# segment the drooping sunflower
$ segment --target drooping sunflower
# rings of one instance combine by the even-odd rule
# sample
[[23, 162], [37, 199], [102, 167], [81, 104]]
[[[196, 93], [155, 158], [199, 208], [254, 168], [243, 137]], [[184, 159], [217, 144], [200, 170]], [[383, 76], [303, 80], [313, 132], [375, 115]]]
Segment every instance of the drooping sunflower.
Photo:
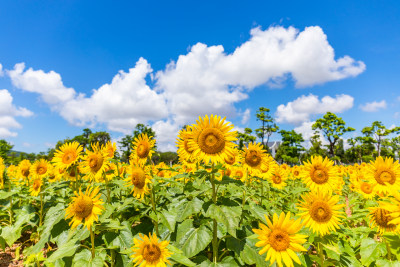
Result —
[[342, 177], [337, 173], [337, 169], [333, 167], [334, 162], [326, 157], [325, 156], [325, 160], [322, 156], [312, 156], [310, 161], [304, 162], [303, 172], [302, 174], [303, 182], [313, 191], [317, 190], [328, 191], [333, 191], [336, 187], [336, 185]]
[[377, 227], [378, 228], [378, 232], [382, 234], [386, 232], [395, 232], [396, 230], [396, 224], [392, 223], [393, 218], [390, 214], [390, 211], [387, 210], [381, 207], [369, 207], [370, 212], [368, 216], [370, 223], [370, 227], [373, 228]]
[[137, 161], [133, 160], [131, 160], [129, 165], [126, 170], [128, 175], [126, 179], [123, 181], [127, 182], [126, 186], [130, 186], [133, 185], [132, 192], [134, 197], [138, 198], [139, 199], [143, 199], [144, 195], [148, 193], [149, 192], [148, 183], [152, 183], [151, 179], [148, 174], [148, 170], [141, 164]]
[[324, 192], [317, 190], [301, 196], [303, 200], [299, 204], [297, 208], [302, 212], [298, 214], [304, 221], [304, 225], [309, 228], [314, 232], [322, 236], [328, 234], [333, 231], [339, 228], [339, 224], [341, 224], [340, 218], [344, 217], [342, 211], [339, 211], [346, 205], [342, 204], [338, 204], [339, 200], [339, 196], [337, 195], [332, 196], [330, 191]]
[[204, 118], [200, 117], [192, 127], [192, 138], [189, 139], [188, 144], [188, 148], [193, 151], [193, 157], [200, 162], [209, 163], [224, 163], [227, 156], [234, 155], [234, 149], [237, 145], [233, 142], [237, 140], [236, 135], [236, 131], [232, 131], [234, 126], [230, 123], [225, 121], [226, 118], [221, 119], [221, 116], [211, 115], [209, 118], [206, 114]]
[[240, 161], [242, 164], [244, 168], [251, 170], [255, 170], [259, 171], [262, 167], [263, 163], [266, 163], [268, 159], [267, 154], [261, 143], [249, 143], [247, 147], [245, 146], [244, 146], [240, 156]]
[[376, 188], [377, 192], [384, 193], [388, 193], [391, 189], [400, 190], [400, 165], [398, 161], [394, 161], [394, 158], [388, 157], [383, 158], [379, 157], [373, 162], [369, 163], [366, 171], [366, 175], [370, 180], [376, 184]]
[[300, 259], [295, 252], [308, 251], [302, 246], [306, 241], [307, 235], [298, 234], [302, 227], [301, 220], [299, 219], [295, 220], [290, 218], [290, 213], [289, 211], [286, 216], [283, 212], [279, 216], [274, 212], [272, 223], [266, 215], [264, 215], [268, 225], [260, 224], [261, 229], [252, 229], [258, 236], [259, 242], [255, 243], [257, 247], [263, 247], [258, 253], [261, 255], [267, 252], [265, 260], [270, 262], [270, 266], [276, 261], [279, 267], [283, 266], [282, 261], [287, 266], [294, 266], [293, 261], [301, 265]]
[[172, 254], [167, 247], [170, 241], [159, 241], [155, 233], [153, 235], [149, 232], [149, 236], [140, 233], [139, 238], [134, 238], [134, 246], [131, 248], [134, 253], [131, 257], [136, 266], [140, 265], [142, 267], [163, 267], [171, 263], [167, 260]]
[[43, 183], [42, 178], [38, 177], [34, 179], [32, 185], [31, 185], [29, 190], [31, 194], [31, 196], [38, 196], [41, 190], [41, 187]]
[[133, 150], [131, 156], [130, 154], [130, 159], [136, 159], [141, 163], [146, 163], [149, 156], [151, 158], [152, 154], [154, 153], [153, 149], [156, 141], [151, 137], [148, 136], [147, 133], [143, 133], [136, 137], [132, 143], [133, 145]]
[[55, 167], [57, 167], [61, 169], [66, 169], [77, 163], [80, 158], [83, 148], [78, 142], [74, 141], [72, 142], [66, 143], [61, 146], [55, 153], [52, 161]]
[[83, 173], [87, 175], [87, 177], [90, 181], [94, 180], [98, 182], [102, 179], [103, 174], [106, 168], [108, 168], [109, 164], [109, 157], [107, 151], [101, 149], [98, 143], [93, 143], [92, 142], [91, 147], [93, 151], [87, 150], [82, 162], [81, 166], [81, 170]]
[[72, 199], [72, 201], [66, 209], [66, 219], [73, 217], [70, 223], [72, 228], [76, 228], [84, 219], [84, 226], [90, 229], [94, 222], [98, 220], [98, 217], [101, 213], [104, 208], [102, 205], [104, 201], [100, 198], [99, 189], [98, 187], [94, 188], [88, 187], [84, 194], [79, 188], [79, 193], [75, 191], [74, 193], [75, 195]]
[[49, 167], [50, 163], [46, 160], [45, 159], [41, 159], [36, 161], [31, 165], [30, 170], [30, 174], [35, 178], [37, 177], [42, 178], [48, 175]]

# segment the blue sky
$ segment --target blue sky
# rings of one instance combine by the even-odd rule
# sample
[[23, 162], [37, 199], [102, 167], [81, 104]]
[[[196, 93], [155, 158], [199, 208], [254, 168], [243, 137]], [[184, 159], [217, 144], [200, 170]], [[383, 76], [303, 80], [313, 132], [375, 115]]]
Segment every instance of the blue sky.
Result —
[[[270, 108], [281, 129], [295, 129], [306, 136], [310, 135], [310, 125], [327, 111], [334, 111], [359, 132], [361, 128], [379, 119], [387, 126], [399, 125], [400, 114], [400, 5], [397, 1], [128, 1], [3, 1], [0, 4], [0, 65], [0, 136], [15, 145], [14, 150], [30, 152], [45, 151], [59, 140], [81, 134], [83, 128], [88, 127], [95, 131], [108, 130], [115, 140], [132, 131], [136, 123], [145, 123], [156, 129], [159, 147], [164, 150], [172, 150], [177, 130], [182, 124], [191, 123], [200, 115], [215, 113], [227, 117], [238, 129], [259, 127], [254, 115], [260, 105]], [[277, 133], [271, 139], [280, 139]]]

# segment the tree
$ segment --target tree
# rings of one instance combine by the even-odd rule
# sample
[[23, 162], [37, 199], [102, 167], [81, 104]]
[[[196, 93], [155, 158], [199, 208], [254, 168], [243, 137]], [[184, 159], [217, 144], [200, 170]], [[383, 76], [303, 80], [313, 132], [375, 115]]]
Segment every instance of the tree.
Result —
[[133, 139], [134, 139], [139, 136], [139, 135], [143, 133], [148, 135], [149, 139], [151, 137], [155, 138], [156, 135], [154, 130], [149, 126], [145, 126], [144, 124], [137, 124], [134, 131], [133, 132]]
[[131, 152], [132, 142], [133, 140], [131, 135], [124, 135], [126, 136], [122, 138], [121, 141], [117, 141], [122, 145], [120, 146], [122, 154], [121, 156], [121, 160], [128, 163]]
[[5, 162], [8, 163], [8, 157], [10, 152], [13, 147], [13, 145], [12, 145], [5, 140], [4, 139], [0, 139], [0, 157], [2, 157]]
[[[255, 130], [257, 137], [261, 138], [263, 146], [267, 148], [268, 148], [268, 144], [270, 136], [275, 132], [279, 131], [279, 127], [275, 124], [273, 117], [269, 114], [270, 110], [270, 109], [264, 107], [260, 107], [256, 114], [257, 120], [261, 121], [262, 123], [261, 127]], [[264, 143], [264, 139], [266, 136], [266, 143]]]
[[301, 133], [298, 133], [293, 130], [289, 131], [282, 130], [278, 132], [281, 134], [282, 138], [282, 142], [277, 151], [275, 158], [276, 160], [280, 160], [280, 159], [287, 163], [294, 164], [300, 161], [300, 159], [301, 151], [305, 150], [301, 144], [304, 140]]
[[101, 131], [99, 132], [91, 133], [89, 137], [89, 142], [90, 144], [94, 143], [98, 143], [101, 145], [105, 146], [107, 142], [109, 142], [111, 139], [110, 134], [107, 132]]
[[312, 126], [312, 128], [315, 132], [315, 134], [319, 134], [321, 131], [329, 143], [328, 147], [329, 151], [329, 155], [333, 158], [335, 155], [335, 146], [337, 142], [344, 133], [353, 131], [356, 129], [349, 127], [345, 127], [345, 123], [343, 119], [328, 111], [324, 116], [316, 121]]
[[400, 127], [395, 127], [391, 129], [387, 129], [380, 121], [374, 121], [371, 126], [362, 128], [362, 132], [363, 134], [368, 137], [374, 137], [378, 156], [382, 155], [381, 154], [381, 145], [386, 136], [387, 136], [393, 133], [400, 133]]
[[256, 137], [251, 135], [252, 133], [252, 129], [250, 128], [245, 128], [244, 131], [244, 133], [242, 133], [238, 131], [237, 134], [238, 144], [238, 148], [239, 150], [243, 149], [243, 147], [246, 143], [246, 145], [251, 142], [255, 142], [256, 141]]
[[319, 134], [315, 134], [310, 138], [311, 146], [306, 152], [304, 156], [304, 159], [307, 160], [311, 158], [311, 156], [319, 155], [324, 157], [327, 156], [327, 151], [323, 148], [322, 143], [321, 139], [320, 141], [320, 136]]

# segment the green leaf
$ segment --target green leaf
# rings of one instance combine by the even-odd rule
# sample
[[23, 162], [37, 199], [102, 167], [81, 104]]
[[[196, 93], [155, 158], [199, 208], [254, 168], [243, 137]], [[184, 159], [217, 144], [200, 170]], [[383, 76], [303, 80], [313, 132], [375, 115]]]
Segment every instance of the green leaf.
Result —
[[181, 222], [193, 214], [200, 212], [202, 208], [202, 206], [204, 202], [197, 198], [192, 199], [194, 200], [188, 201], [184, 200], [184, 205], [178, 204], [178, 208], [176, 210], [177, 217], [176, 221]]
[[171, 258], [174, 261], [178, 263], [182, 264], [186, 266], [196, 266], [196, 264], [190, 260], [185, 256], [184, 256], [182, 251], [174, 246], [173, 247], [170, 243], [167, 247], [168, 250], [172, 253]]
[[377, 242], [373, 239], [369, 238], [366, 238], [361, 241], [360, 253], [361, 257], [361, 263], [364, 265], [368, 266], [375, 261], [380, 258], [386, 255], [387, 252], [386, 247], [384, 243]]
[[96, 250], [95, 252], [95, 256], [92, 260], [92, 255], [90, 250], [86, 249], [85, 249], [74, 255], [73, 260], [73, 266], [85, 266], [89, 267], [94, 266], [94, 267], [99, 266], [103, 266], [107, 255], [105, 250]]
[[228, 249], [233, 250], [247, 265], [251, 265], [256, 264], [257, 267], [260, 266], [265, 266], [266, 263], [263, 257], [264, 256], [259, 255], [259, 254], [255, 246], [255, 243], [259, 240], [254, 240], [247, 238], [243, 240], [240, 240], [236, 238], [232, 237], [228, 237], [226, 240], [226, 244]]
[[68, 242], [60, 247], [53, 253], [48, 258], [45, 263], [48, 262], [54, 262], [59, 259], [61, 259], [65, 257], [69, 257], [75, 254], [76, 251], [80, 245], [76, 243], [76, 240], [71, 240]]
[[389, 261], [385, 259], [380, 259], [376, 261], [376, 266], [383, 267], [399, 267], [400, 265], [400, 261]]
[[178, 242], [177, 246], [182, 250], [185, 256], [189, 258], [197, 254], [205, 249], [212, 240], [212, 233], [206, 226], [202, 225], [198, 228], [193, 228], [193, 220], [188, 219], [178, 226], [177, 237]]
[[175, 230], [176, 218], [176, 214], [170, 213], [170, 212], [166, 210], [162, 210], [161, 214], [160, 212], [159, 214], [158, 212], [159, 220], [161, 220], [162, 224], [168, 228], [171, 232], [174, 232]]
[[115, 219], [116, 220], [110, 219], [104, 219], [100, 224], [96, 225], [96, 233], [100, 232], [101, 231], [115, 231], [120, 230], [126, 228], [120, 224], [119, 220]]
[[238, 227], [239, 222], [242, 211], [241, 207], [237, 206], [218, 206], [214, 204], [211, 204], [206, 213], [206, 216], [216, 220], [218, 222], [224, 224], [227, 228], [228, 233], [234, 237], [236, 237], [236, 230]]

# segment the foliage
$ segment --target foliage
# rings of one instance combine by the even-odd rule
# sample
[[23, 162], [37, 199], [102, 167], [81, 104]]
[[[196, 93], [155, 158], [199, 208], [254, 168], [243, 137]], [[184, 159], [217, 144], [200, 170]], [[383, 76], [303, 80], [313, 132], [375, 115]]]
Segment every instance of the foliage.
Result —
[[299, 163], [300, 161], [301, 152], [305, 150], [302, 146], [301, 143], [305, 141], [304, 140], [301, 133], [297, 133], [293, 130], [289, 131], [282, 130], [278, 133], [280, 133], [282, 137], [282, 142], [277, 151], [276, 154], [275, 158], [277, 161], [282, 160], [287, 163], [294, 164]]
[[[257, 135], [257, 137], [261, 138], [261, 143], [263, 144], [264, 148], [268, 148], [268, 143], [270, 138], [273, 133], [278, 131], [279, 127], [275, 124], [274, 119], [270, 114], [270, 109], [264, 107], [260, 107], [257, 112], [256, 114], [257, 120], [261, 121], [262, 124], [261, 127], [256, 129], [255, 131]], [[266, 142], [263, 141], [266, 136]]]

